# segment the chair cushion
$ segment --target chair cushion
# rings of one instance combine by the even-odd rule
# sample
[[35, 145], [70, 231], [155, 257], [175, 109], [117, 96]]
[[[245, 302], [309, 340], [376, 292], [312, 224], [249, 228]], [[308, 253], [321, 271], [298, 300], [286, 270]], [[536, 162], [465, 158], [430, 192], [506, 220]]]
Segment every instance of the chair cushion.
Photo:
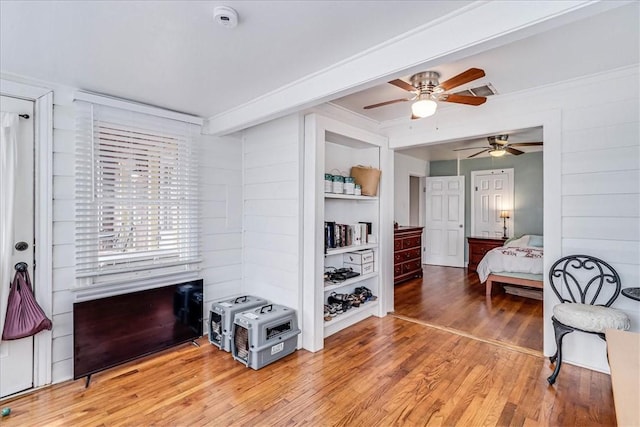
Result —
[[591, 332], [604, 333], [605, 329], [629, 330], [630, 326], [630, 319], [627, 314], [614, 308], [575, 303], [562, 303], [553, 307], [553, 316], [560, 322], [568, 326]]

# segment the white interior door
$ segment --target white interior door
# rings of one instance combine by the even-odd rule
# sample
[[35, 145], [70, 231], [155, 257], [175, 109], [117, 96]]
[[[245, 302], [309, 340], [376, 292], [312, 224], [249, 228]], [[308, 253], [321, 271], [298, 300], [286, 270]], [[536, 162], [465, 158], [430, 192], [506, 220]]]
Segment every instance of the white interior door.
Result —
[[426, 201], [425, 242], [426, 251], [425, 260], [426, 264], [460, 267], [464, 267], [464, 214], [465, 210], [464, 203], [464, 176], [451, 176], [447, 177], [426, 177]]
[[[10, 242], [9, 254], [10, 268], [0, 272], [0, 310], [2, 310], [2, 320], [6, 311], [10, 282], [13, 278], [13, 266], [19, 262], [26, 262], [29, 267], [29, 275], [33, 280], [34, 238], [34, 138], [33, 120], [34, 108], [33, 102], [20, 99], [2, 96], [0, 100], [0, 110], [4, 112], [11, 112], [30, 115], [29, 119], [20, 118], [18, 122], [17, 135], [17, 159], [13, 176], [14, 189], [12, 223], [6, 227], [2, 227], [3, 233], [7, 233], [7, 239], [0, 240]], [[34, 341], [33, 336], [17, 340], [0, 341], [0, 398], [33, 387], [33, 349]], [[7, 203], [7, 185], [10, 181], [0, 183], [3, 203]], [[19, 242], [26, 242], [29, 247], [24, 250], [16, 250], [15, 244]], [[3, 137], [2, 144], [8, 143]], [[4, 222], [5, 218], [0, 218], [0, 222]], [[32, 286], [36, 286], [32, 279]]]
[[506, 221], [507, 231], [507, 237], [513, 237], [513, 222], [514, 212], [513, 208], [514, 174], [514, 169], [502, 169], [498, 170], [472, 171], [471, 175], [473, 192], [472, 203], [471, 235], [478, 237], [503, 237], [505, 220], [500, 217], [500, 211], [505, 210], [509, 212], [509, 217]]

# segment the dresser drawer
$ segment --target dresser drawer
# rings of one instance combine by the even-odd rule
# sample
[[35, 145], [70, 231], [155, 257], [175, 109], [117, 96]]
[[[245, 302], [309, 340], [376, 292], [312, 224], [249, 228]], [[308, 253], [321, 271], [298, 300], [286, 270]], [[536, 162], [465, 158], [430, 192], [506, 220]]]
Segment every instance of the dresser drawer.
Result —
[[402, 243], [402, 249], [412, 248], [415, 247], [420, 247], [421, 245], [421, 236], [415, 236], [411, 237], [403, 238]]
[[403, 274], [407, 273], [421, 269], [421, 260], [414, 260], [402, 264], [402, 272]]
[[395, 265], [394, 266], [394, 277], [400, 276], [402, 273], [402, 266], [401, 264], [397, 264]]
[[411, 259], [421, 258], [421, 247], [417, 247], [407, 250], [405, 250], [399, 253], [401, 260], [402, 261], [413, 260]]

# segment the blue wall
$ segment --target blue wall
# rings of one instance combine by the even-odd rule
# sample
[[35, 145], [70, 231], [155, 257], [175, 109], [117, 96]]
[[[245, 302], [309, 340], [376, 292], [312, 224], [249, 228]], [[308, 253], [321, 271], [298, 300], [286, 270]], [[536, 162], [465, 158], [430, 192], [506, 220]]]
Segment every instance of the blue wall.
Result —
[[[465, 232], [468, 237], [470, 233], [471, 183], [471, 171], [511, 168], [514, 168], [514, 206], [516, 206], [513, 236], [528, 234], [543, 235], [543, 152], [536, 152], [523, 154], [518, 156], [509, 155], [499, 158], [490, 157], [474, 159], [465, 159], [460, 161], [460, 174], [465, 176]], [[430, 162], [430, 176], [457, 176], [456, 163], [455, 159], [448, 161], [436, 161]]]

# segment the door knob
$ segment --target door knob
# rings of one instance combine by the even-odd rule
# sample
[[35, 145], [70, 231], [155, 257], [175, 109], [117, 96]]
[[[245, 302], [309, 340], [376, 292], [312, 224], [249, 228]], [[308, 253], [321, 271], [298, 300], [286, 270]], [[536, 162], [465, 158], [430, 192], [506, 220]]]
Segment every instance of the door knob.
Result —
[[15, 246], [14, 246], [17, 251], [24, 251], [29, 247], [28, 243], [24, 242], [25, 241], [20, 241], [15, 244]]

